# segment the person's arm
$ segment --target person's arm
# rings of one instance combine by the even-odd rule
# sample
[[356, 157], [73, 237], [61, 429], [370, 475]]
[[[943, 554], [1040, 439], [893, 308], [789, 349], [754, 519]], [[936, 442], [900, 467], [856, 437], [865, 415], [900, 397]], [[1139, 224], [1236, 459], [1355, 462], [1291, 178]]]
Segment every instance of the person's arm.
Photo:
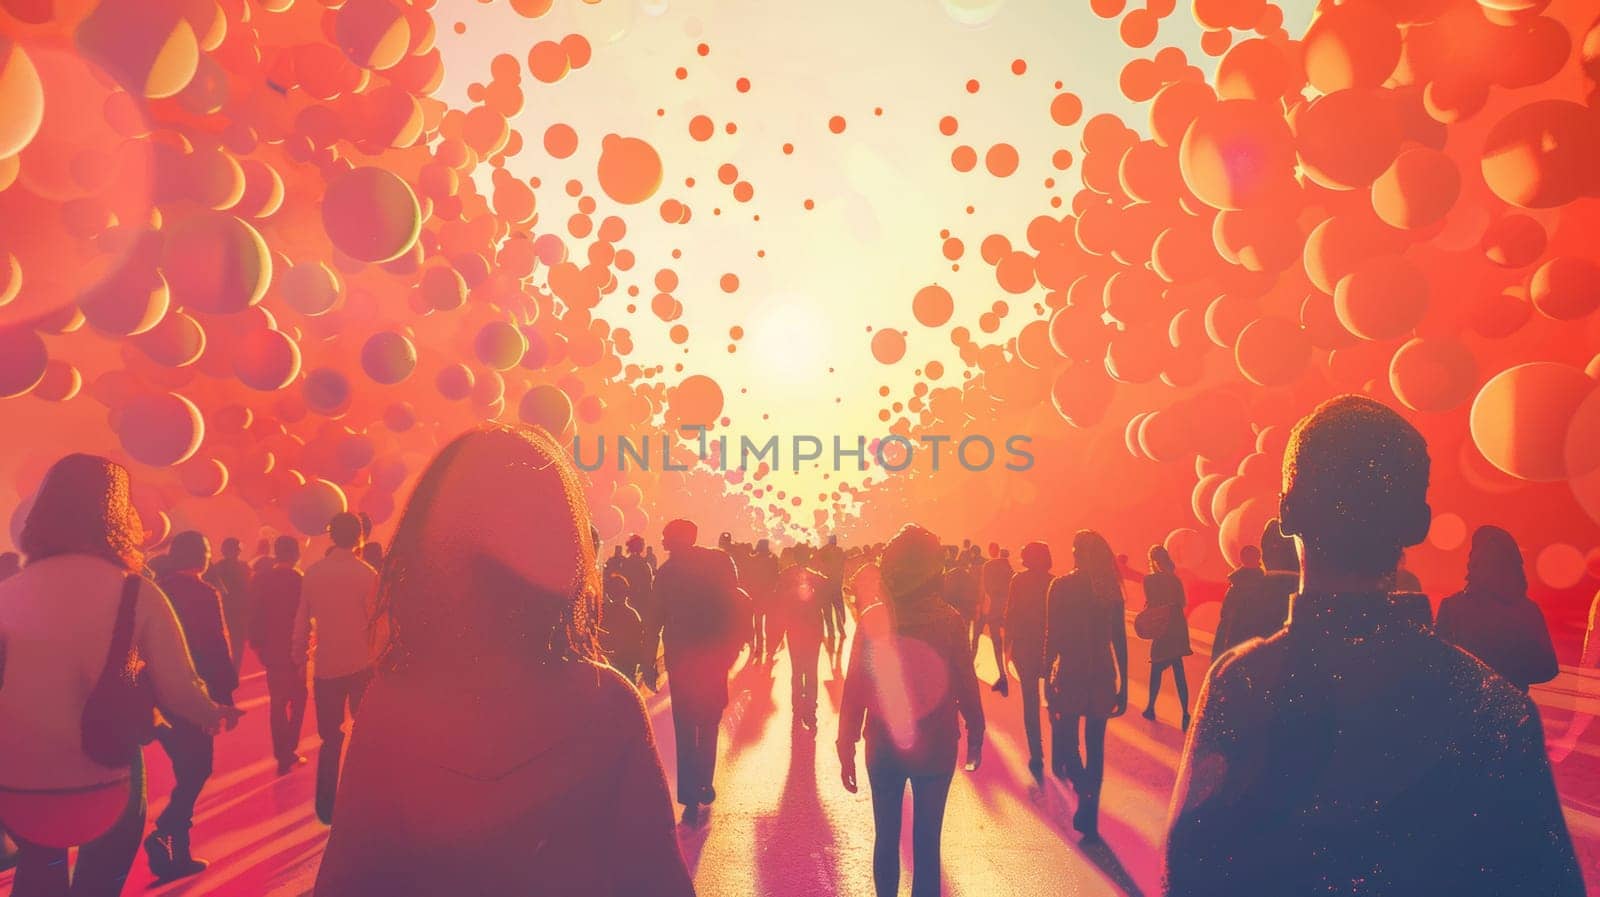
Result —
[[1113, 716], [1122, 714], [1127, 708], [1129, 693], [1128, 647], [1126, 622], [1123, 601], [1117, 600], [1111, 609], [1113, 616], [1110, 621], [1112, 645], [1119, 672], [1119, 688]]
[[1233, 631], [1235, 620], [1238, 609], [1238, 586], [1231, 581], [1223, 596], [1217, 627], [1214, 633], [1211, 654], [1213, 662], [1234, 645]]
[[1543, 725], [1531, 703], [1519, 726], [1510, 733], [1509, 751], [1499, 775], [1492, 777], [1500, 793], [1499, 801], [1486, 801], [1485, 807], [1517, 807], [1517, 811], [1495, 820], [1491, 837], [1477, 840], [1479, 844], [1500, 854], [1491, 858], [1475, 854], [1473, 860], [1490, 872], [1485, 892], [1541, 894], [1556, 897], [1582, 897], [1586, 890], [1545, 751]]
[[158, 704], [163, 711], [181, 718], [207, 731], [214, 730], [223, 718], [223, 711], [211, 698], [193, 663], [184, 634], [172, 605], [164, 593], [152, 583], [143, 581], [136, 605], [136, 640], [141, 656], [145, 659]]
[[300, 594], [292, 630], [291, 651], [291, 658], [297, 666], [303, 666], [309, 661], [310, 639], [313, 622], [313, 616], [310, 606], [314, 590], [306, 590], [302, 579]]
[[867, 638], [858, 635], [852, 646], [840, 703], [838, 733], [836, 747], [841, 766], [844, 787], [853, 794], [856, 790], [856, 746], [862, 735], [867, 709], [868, 674], [865, 668], [865, 657]]
[[220, 596], [214, 588], [205, 586], [206, 599], [203, 608], [197, 606], [189, 641], [197, 659], [197, 669], [208, 686], [213, 701], [221, 704], [234, 705], [233, 694], [238, 685], [237, 673], [233, 666], [229, 639]]
[[628, 861], [615, 863], [614, 893], [621, 895], [648, 895], [652, 897], [694, 897], [695, 889], [679, 848], [675, 830], [671, 798], [644, 704], [630, 687], [633, 704], [625, 735], [630, 742], [624, 751], [621, 767], [617, 772], [619, 800], [614, 828], [616, 844], [625, 846]]
[[1249, 850], [1239, 813], [1231, 804], [1237, 784], [1230, 789], [1229, 772], [1249, 768], [1242, 754], [1255, 748], [1251, 733], [1233, 717], [1232, 702], [1241, 699], [1240, 688], [1248, 684], [1228, 675], [1232, 661], [1211, 667], [1198, 694], [1191, 729], [1183, 749], [1172, 794], [1164, 859], [1164, 893], [1169, 897], [1195, 897], [1239, 893], [1232, 876], [1242, 873], [1248, 875], [1250, 869], [1232, 866], [1240, 849]]
[[967, 739], [968, 763], [973, 766], [979, 761], [986, 726], [975, 668], [963, 630], [953, 628], [949, 661], [952, 677], [952, 686], [957, 703], [957, 709], [965, 724]]

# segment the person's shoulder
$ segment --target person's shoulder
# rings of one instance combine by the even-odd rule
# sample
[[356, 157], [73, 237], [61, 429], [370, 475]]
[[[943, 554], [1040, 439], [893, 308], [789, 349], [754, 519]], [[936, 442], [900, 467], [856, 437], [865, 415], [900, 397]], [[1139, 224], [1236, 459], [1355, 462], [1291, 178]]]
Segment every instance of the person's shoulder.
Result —
[[636, 723], [645, 728], [649, 726], [648, 712], [642, 696], [630, 681], [621, 673], [606, 663], [598, 661], [581, 660], [574, 663], [574, 675], [581, 677], [585, 685], [592, 689], [593, 705], [602, 718], [624, 725]]
[[1259, 684], [1269, 683], [1276, 680], [1284, 669], [1290, 650], [1285, 629], [1270, 636], [1250, 638], [1234, 646], [1215, 658], [1207, 675], [1214, 687], [1244, 690]]

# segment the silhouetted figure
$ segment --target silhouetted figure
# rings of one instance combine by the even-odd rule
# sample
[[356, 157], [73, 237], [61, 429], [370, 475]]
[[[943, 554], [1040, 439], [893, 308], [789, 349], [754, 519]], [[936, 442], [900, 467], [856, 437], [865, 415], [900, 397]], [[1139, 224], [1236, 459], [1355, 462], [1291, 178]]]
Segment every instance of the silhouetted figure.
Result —
[[836, 668], [842, 662], [842, 654], [846, 638], [845, 629], [848, 616], [845, 607], [843, 594], [847, 559], [845, 552], [838, 544], [837, 535], [830, 535], [825, 545], [817, 551], [812, 568], [824, 579], [822, 596], [826, 626], [825, 638], [830, 652], [830, 659]]
[[1149, 550], [1150, 571], [1142, 581], [1146, 603], [1144, 613], [1163, 616], [1165, 621], [1151, 638], [1149, 697], [1143, 716], [1150, 720], [1156, 719], [1156, 705], [1164, 672], [1170, 669], [1182, 711], [1181, 727], [1186, 731], [1190, 725], [1189, 694], [1183, 659], [1192, 654], [1186, 612], [1186, 600], [1183, 584], [1176, 574], [1176, 567], [1164, 546], [1156, 545]]
[[[1051, 676], [1046, 692], [1052, 723], [1052, 767], [1055, 774], [1072, 785], [1079, 799], [1072, 824], [1088, 843], [1098, 841], [1098, 809], [1104, 775], [1104, 745], [1107, 721], [1126, 712], [1128, 701], [1128, 655], [1124, 596], [1116, 558], [1103, 535], [1086, 529], [1073, 536], [1074, 571], [1052, 581], [1048, 594], [1045, 665]], [[1083, 754], [1079, 748], [1079, 729], [1082, 728]]]
[[982, 597], [980, 569], [982, 561], [981, 554], [974, 545], [971, 550], [957, 554], [944, 573], [941, 595], [944, 601], [955, 610], [962, 620], [969, 644], [968, 658], [970, 662], [976, 655], [976, 629]]
[[567, 451], [539, 429], [487, 424], [450, 442], [423, 472], [394, 534], [380, 589], [378, 634], [386, 645], [351, 738], [331, 835], [315, 888], [316, 897], [479, 895], [599, 895], [603, 897], [686, 897], [694, 892], [675, 840], [668, 792], [639, 693], [603, 661], [598, 644], [599, 582], [582, 488]]
[[881, 559], [881, 584], [888, 602], [864, 609], [851, 653], [840, 712], [838, 751], [844, 788], [857, 792], [856, 745], [865, 732], [867, 771], [874, 813], [873, 876], [877, 897], [892, 897], [898, 892], [904, 797], [908, 783], [912, 792], [912, 897], [935, 897], [941, 890], [940, 844], [945, 807], [956, 764], [961, 720], [966, 726], [968, 770], [979, 767], [985, 725], [964, 621], [940, 596], [942, 558], [938, 539], [922, 527], [906, 526], [888, 543]]
[[[196, 669], [212, 701], [233, 707], [233, 694], [238, 685], [221, 596], [217, 590], [200, 578], [209, 563], [210, 547], [203, 534], [187, 530], [173, 537], [170, 553], [170, 569], [157, 582], [174, 607]], [[172, 880], [197, 874], [209, 867], [207, 861], [192, 857], [189, 840], [195, 805], [214, 768], [214, 739], [210, 732], [179, 717], [158, 728], [155, 735], [171, 761], [175, 782], [166, 808], [156, 819], [156, 828], [143, 842], [151, 871], [158, 880]]]
[[384, 562], [384, 548], [382, 542], [375, 540], [368, 540], [362, 545], [361, 556], [366, 563], [376, 571], [381, 570]]
[[1600, 675], [1600, 641], [1600, 592], [1597, 592], [1591, 604], [1582, 651], [1578, 665], [1577, 685], [1579, 692], [1574, 711], [1565, 731], [1550, 748], [1551, 761], [1557, 763], [1563, 762], [1576, 748], [1585, 733], [1593, 723], [1595, 713], [1592, 709], [1600, 698], [1600, 690], [1595, 684]]
[[824, 576], [807, 566], [808, 556], [804, 546], [798, 546], [795, 553], [796, 562], [779, 573], [774, 595], [774, 613], [782, 614], [790, 649], [792, 698], [795, 727], [814, 733], [817, 727], [817, 673], [820, 651], [832, 611], [829, 602], [829, 584]]
[[1023, 547], [1020, 554], [1023, 570], [1015, 574], [1010, 581], [1005, 622], [1007, 652], [1016, 671], [1022, 693], [1023, 718], [1029, 753], [1029, 768], [1037, 784], [1043, 782], [1044, 757], [1040, 716], [1042, 687], [1048, 672], [1045, 661], [1046, 619], [1047, 594], [1052, 578], [1050, 570], [1052, 559], [1048, 545], [1042, 542], [1032, 542]]
[[624, 558], [622, 545], [615, 545], [611, 556], [606, 559], [602, 572], [602, 577], [608, 577], [614, 574], [619, 574], [621, 565]]
[[640, 616], [630, 602], [630, 587], [627, 579], [619, 573], [611, 573], [604, 578], [604, 606], [602, 612], [600, 641], [604, 655], [612, 667], [621, 673], [631, 684], [637, 682], [643, 665], [643, 649], [644, 631]]
[[241, 558], [242, 544], [237, 538], [229, 537], [223, 540], [221, 548], [222, 557], [212, 562], [203, 575], [204, 582], [220, 593], [224, 617], [230, 640], [231, 659], [236, 673], [242, 664], [253, 614], [250, 585], [251, 569]]
[[[63, 457], [45, 475], [17, 543], [29, 560], [21, 572], [0, 583], [0, 821], [20, 847], [12, 897], [55, 897], [66, 894], [100, 897], [119, 896], [141, 842], [146, 814], [145, 768], [140, 748], [114, 767], [91, 758], [85, 750], [83, 720], [90, 696], [109, 660], [125, 664], [128, 655], [111, 658], [115, 632], [143, 659], [157, 703], [169, 714], [211, 732], [238, 718], [239, 711], [213, 703], [192, 664], [176, 614], [157, 585], [140, 576], [143, 527], [131, 502], [129, 474], [123, 467], [101, 457], [78, 454]], [[69, 866], [69, 848], [78, 847], [75, 866]]]
[[654, 550], [654, 546], [648, 546], [645, 551], [645, 558], [648, 565], [653, 574], [658, 570], [658, 561]]
[[1464, 590], [1443, 600], [1439, 608], [1435, 631], [1439, 637], [1477, 657], [1511, 683], [1526, 693], [1530, 686], [1552, 680], [1561, 672], [1543, 611], [1527, 595], [1527, 583], [1521, 551], [1510, 533], [1498, 527], [1482, 526], [1473, 533]]
[[993, 690], [1006, 697], [1009, 693], [1008, 671], [1004, 660], [1005, 622], [1011, 580], [1014, 572], [1007, 553], [996, 542], [989, 545], [990, 559], [982, 566], [980, 582], [983, 594], [981, 615], [975, 632], [980, 636], [986, 629], [990, 636], [998, 674]]
[[251, 562], [252, 578], [257, 575], [270, 569], [277, 563], [274, 550], [275, 540], [261, 537], [258, 541], [256, 559]]
[[304, 571], [301, 600], [295, 622], [292, 660], [302, 668], [311, 660], [311, 635], [315, 631], [313, 685], [317, 730], [321, 743], [318, 760], [315, 807], [319, 820], [331, 824], [345, 734], [346, 708], [352, 718], [358, 711], [371, 676], [375, 647], [372, 629], [378, 580], [377, 572], [358, 556], [363, 532], [357, 516], [344, 512], [333, 517], [328, 528], [332, 545], [328, 555]]
[[6, 580], [20, 572], [21, 566], [20, 554], [14, 552], [0, 553], [0, 581]]
[[1303, 581], [1284, 630], [1226, 653], [1209, 672], [1179, 770], [1166, 853], [1166, 888], [1169, 895], [1322, 894], [1580, 895], [1583, 887], [1547, 761], [1538, 711], [1524, 693], [1432, 633], [1426, 596], [1385, 591], [1403, 549], [1422, 540], [1430, 527], [1428, 449], [1419, 432], [1391, 410], [1365, 397], [1344, 396], [1325, 403], [1294, 427], [1285, 453], [1281, 529], [1299, 540]]
[[662, 542], [670, 558], [658, 569], [654, 587], [664, 618], [663, 638], [677, 748], [677, 799], [684, 806], [683, 821], [692, 825], [700, 820], [700, 806], [715, 801], [714, 778], [720, 721], [728, 700], [728, 675], [739, 653], [742, 626], [738, 622], [737, 571], [725, 551], [695, 545], [697, 530], [692, 522], [679, 519], [665, 525]]
[[[774, 622], [775, 589], [779, 573], [778, 557], [772, 553], [769, 540], [764, 538], [758, 541], [747, 559], [739, 568], [741, 583], [752, 599], [753, 611], [752, 624], [756, 641], [752, 657], [759, 663], [764, 657], [769, 663], [782, 636], [782, 626]], [[774, 641], [769, 634], [776, 628], [779, 637]]]
[[628, 581], [630, 602], [641, 618], [643, 630], [641, 649], [643, 654], [641, 660], [643, 681], [653, 690], [659, 687], [662, 617], [654, 592], [655, 566], [648, 558], [642, 536], [633, 533], [626, 542], [626, 554], [618, 566], [618, 573]]
[[274, 565], [256, 573], [252, 580], [252, 601], [255, 613], [251, 631], [251, 643], [264, 668], [269, 695], [270, 733], [280, 776], [307, 762], [297, 751], [305, 715], [308, 694], [306, 662], [296, 658], [293, 649], [295, 625], [302, 601], [303, 575], [297, 566], [300, 556], [300, 543], [291, 536], [279, 536], [274, 543]]

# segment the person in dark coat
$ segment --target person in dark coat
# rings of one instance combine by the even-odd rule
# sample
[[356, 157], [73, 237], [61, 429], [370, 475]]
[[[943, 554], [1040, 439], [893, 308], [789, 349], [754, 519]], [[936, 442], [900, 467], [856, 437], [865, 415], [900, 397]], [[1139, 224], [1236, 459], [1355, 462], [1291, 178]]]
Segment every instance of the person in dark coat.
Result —
[[[196, 669], [212, 701], [231, 708], [238, 682], [221, 595], [201, 578], [210, 560], [210, 546], [203, 534], [187, 530], [173, 537], [169, 569], [157, 583], [168, 596], [176, 613]], [[195, 805], [214, 768], [214, 737], [209, 731], [175, 716], [155, 733], [172, 765], [175, 782], [166, 809], [157, 817], [155, 830], [143, 841], [151, 872], [163, 882], [195, 875], [209, 867], [207, 861], [191, 856], [190, 837]]]
[[[1098, 809], [1104, 773], [1104, 746], [1107, 721], [1126, 712], [1128, 701], [1128, 655], [1124, 597], [1116, 557], [1103, 535], [1086, 529], [1073, 536], [1074, 571], [1051, 582], [1047, 600], [1045, 667], [1050, 673], [1047, 695], [1052, 724], [1052, 763], [1054, 774], [1072, 784], [1079, 798], [1072, 824], [1088, 844], [1098, 842]], [[1083, 730], [1084, 754], [1079, 753], [1079, 727]]]
[[[781, 640], [782, 626], [774, 622], [774, 590], [779, 574], [778, 557], [771, 552], [769, 539], [759, 539], [745, 562], [739, 568], [741, 583], [751, 597], [753, 609], [752, 627], [756, 645], [752, 648], [755, 662], [771, 661]], [[779, 633], [779, 639], [771, 638], [773, 632]]]
[[990, 559], [983, 563], [980, 575], [980, 584], [983, 593], [981, 615], [977, 623], [976, 633], [980, 636], [986, 630], [990, 635], [998, 676], [991, 689], [1003, 696], [1009, 696], [1009, 684], [1007, 668], [1004, 660], [1005, 622], [1011, 577], [1015, 574], [1008, 553], [1001, 549], [997, 542], [989, 545]]
[[1157, 612], [1167, 616], [1163, 628], [1153, 637], [1150, 652], [1149, 698], [1143, 716], [1151, 721], [1156, 718], [1156, 704], [1164, 671], [1171, 670], [1182, 712], [1181, 725], [1186, 732], [1191, 722], [1188, 687], [1183, 658], [1192, 654], [1186, 611], [1186, 600], [1183, 584], [1176, 574], [1175, 565], [1164, 546], [1156, 545], [1149, 550], [1150, 571], [1142, 583], [1146, 600], [1145, 613]]
[[664, 619], [663, 638], [677, 748], [677, 795], [686, 825], [698, 823], [701, 807], [715, 801], [714, 778], [720, 722], [728, 701], [728, 677], [740, 650], [742, 639], [736, 566], [724, 550], [695, 546], [697, 528], [691, 521], [679, 519], [665, 525], [662, 543], [670, 558], [656, 572], [655, 591]]
[[907, 526], [884, 548], [879, 579], [888, 601], [863, 609], [852, 648], [842, 698], [837, 746], [843, 786], [851, 793], [858, 791], [856, 745], [865, 733], [867, 772], [874, 814], [873, 878], [877, 897], [892, 897], [899, 892], [901, 835], [906, 787], [910, 786], [913, 800], [912, 897], [937, 897], [942, 883], [940, 851], [944, 810], [956, 767], [961, 723], [966, 723], [967, 769], [979, 768], [985, 724], [964, 621], [940, 596], [941, 549], [936, 536], [921, 527]]
[[658, 685], [662, 619], [654, 594], [655, 566], [646, 559], [644, 539], [639, 534], [632, 534], [626, 542], [626, 554], [618, 566], [618, 572], [628, 580], [630, 602], [639, 615], [642, 627], [641, 659], [643, 680], [653, 691]]
[[602, 612], [602, 630], [600, 638], [603, 653], [613, 668], [622, 673], [631, 684], [637, 683], [643, 666], [643, 652], [644, 631], [640, 615], [630, 603], [630, 587], [627, 579], [619, 573], [611, 573], [605, 577], [604, 586], [605, 602]]
[[1482, 526], [1473, 533], [1464, 590], [1443, 600], [1440, 604], [1435, 630], [1439, 637], [1477, 657], [1511, 683], [1526, 693], [1531, 685], [1553, 680], [1560, 671], [1546, 619], [1539, 606], [1529, 599], [1522, 555], [1512, 534], [1496, 526]]
[[1344, 396], [1327, 401], [1292, 429], [1283, 465], [1282, 530], [1299, 542], [1302, 583], [1285, 629], [1227, 652], [1209, 671], [1178, 771], [1165, 854], [1165, 893], [1169, 895], [1442, 894], [1580, 896], [1584, 888], [1545, 753], [1540, 715], [1527, 696], [1483, 664], [1433, 634], [1426, 596], [1385, 591], [1403, 549], [1424, 540], [1432, 517], [1427, 501], [1429, 456], [1422, 434], [1389, 408], [1366, 397]]
[[1006, 605], [1005, 629], [1007, 654], [1016, 672], [1021, 690], [1024, 727], [1029, 751], [1029, 768], [1036, 782], [1042, 785], [1044, 767], [1041, 724], [1041, 690], [1048, 671], [1045, 665], [1046, 599], [1052, 576], [1050, 569], [1052, 562], [1049, 546], [1042, 542], [1032, 542], [1023, 547], [1019, 555], [1024, 569], [1011, 577]]
[[224, 615], [231, 641], [232, 661], [236, 671], [241, 667], [244, 656], [252, 614], [250, 586], [251, 569], [241, 558], [242, 546], [239, 539], [230, 537], [223, 540], [221, 547], [222, 558], [213, 562], [206, 570], [203, 579], [221, 595]]
[[252, 581], [252, 603], [254, 613], [250, 636], [252, 645], [264, 667], [269, 695], [270, 732], [279, 775], [284, 775], [308, 761], [297, 751], [307, 707], [308, 690], [308, 665], [296, 661], [293, 654], [294, 627], [302, 599], [303, 574], [297, 567], [300, 556], [300, 543], [292, 537], [280, 536], [274, 542], [275, 564], [254, 574]]
[[781, 572], [773, 592], [773, 613], [782, 615], [790, 649], [792, 700], [795, 728], [814, 733], [817, 727], [818, 667], [821, 647], [829, 627], [828, 621], [832, 614], [829, 582], [822, 574], [808, 566], [809, 556], [806, 546], [798, 546], [795, 553], [796, 562]]

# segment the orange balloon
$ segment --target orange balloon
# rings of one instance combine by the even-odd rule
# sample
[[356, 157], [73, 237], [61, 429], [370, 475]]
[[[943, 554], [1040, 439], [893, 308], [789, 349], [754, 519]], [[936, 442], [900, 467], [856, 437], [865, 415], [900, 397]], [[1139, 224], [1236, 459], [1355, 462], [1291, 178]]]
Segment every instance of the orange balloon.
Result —
[[1600, 307], [1600, 266], [1588, 258], [1573, 256], [1561, 256], [1548, 260], [1536, 270], [1529, 284], [1528, 294], [1535, 309], [1548, 317], [1562, 321], [1575, 321], [1588, 316]]
[[668, 391], [668, 401], [669, 417], [681, 426], [701, 426], [710, 427], [716, 424], [722, 414], [724, 403], [723, 391], [716, 381], [704, 375], [691, 375]]
[[158, 270], [142, 270], [136, 266], [130, 266], [106, 281], [80, 295], [78, 304], [89, 324], [97, 330], [113, 336], [130, 336], [145, 333], [160, 324], [168, 315], [171, 303], [169, 285]]
[[1318, 290], [1333, 296], [1338, 282], [1365, 261], [1375, 256], [1392, 253], [1400, 247], [1399, 233], [1385, 225], [1372, 214], [1364, 211], [1331, 216], [1314, 228], [1306, 238], [1302, 261], [1309, 280]]
[[1398, 254], [1367, 259], [1339, 281], [1334, 294], [1335, 310], [1341, 323], [1352, 333], [1366, 340], [1389, 340], [1405, 335], [1420, 323], [1428, 307], [1430, 285], [1425, 275], [1413, 264]]
[[1269, 104], [1246, 100], [1223, 101], [1198, 113], [1180, 144], [1179, 157], [1184, 180], [1196, 197], [1217, 209], [1241, 209], [1271, 201], [1293, 188], [1294, 151], [1292, 138], [1283, 117]]
[[882, 364], [895, 364], [904, 357], [906, 350], [906, 343], [904, 334], [898, 330], [888, 329], [881, 329], [875, 332], [871, 340], [871, 350], [875, 359]]
[[1401, 58], [1401, 32], [1381, 3], [1367, 2], [1324, 7], [1308, 28], [1301, 42], [1301, 50], [1308, 82], [1325, 94], [1353, 87], [1377, 87], [1386, 81]]
[[1450, 337], [1411, 339], [1396, 351], [1389, 368], [1389, 384], [1396, 397], [1410, 409], [1427, 412], [1443, 412], [1459, 406], [1471, 398], [1477, 379], [1477, 363], [1470, 350], [1458, 340]]
[[23, 395], [36, 387], [44, 377], [49, 357], [44, 342], [32, 329], [25, 326], [12, 325], [0, 328], [0, 399]]
[[1460, 174], [1450, 157], [1438, 151], [1421, 146], [1403, 151], [1374, 183], [1372, 189], [1373, 206], [1379, 218], [1391, 226], [1401, 229], [1420, 229], [1435, 223], [1443, 218], [1455, 204], [1460, 192]]
[[539, 384], [525, 393], [519, 404], [519, 417], [525, 423], [543, 428], [556, 438], [562, 437], [573, 425], [573, 405], [566, 393], [554, 386], [547, 384]]
[[1271, 387], [1285, 386], [1297, 380], [1304, 372], [1309, 362], [1312, 346], [1308, 334], [1293, 320], [1269, 316], [1254, 321], [1241, 331], [1234, 345], [1236, 365], [1245, 378], [1258, 386]]
[[1507, 214], [1494, 222], [1487, 228], [1480, 242], [1481, 248], [1490, 261], [1505, 268], [1521, 268], [1535, 261], [1544, 251], [1547, 241], [1546, 233], [1541, 225], [1529, 216], [1517, 214]]
[[299, 374], [301, 366], [301, 354], [297, 343], [286, 334], [278, 330], [265, 328], [250, 332], [237, 343], [233, 357], [234, 373], [241, 383], [254, 390], [269, 392], [279, 390], [290, 384]]
[[204, 437], [204, 423], [199, 409], [188, 399], [178, 393], [140, 393], [113, 414], [113, 427], [125, 451], [134, 460], [153, 467], [170, 467], [188, 460], [198, 449]]
[[28, 55], [20, 45], [8, 38], [0, 37], [0, 106], [8, 111], [0, 120], [0, 158], [15, 156], [31, 141], [40, 128], [44, 115], [45, 94], [39, 73]]
[[367, 262], [388, 262], [404, 254], [416, 241], [421, 230], [421, 211], [414, 193], [406, 182], [388, 170], [370, 166], [357, 168], [336, 176], [328, 182], [324, 193], [321, 212], [324, 228], [335, 247], [352, 258]]
[[1106, 375], [1104, 368], [1096, 364], [1072, 363], [1061, 370], [1051, 388], [1051, 400], [1058, 414], [1071, 426], [1081, 429], [1091, 428], [1103, 419], [1114, 397], [1115, 385]]
[[1377, 89], [1353, 88], [1327, 94], [1297, 108], [1291, 117], [1301, 165], [1310, 179], [1321, 186], [1341, 190], [1367, 186], [1390, 166], [1402, 144], [1401, 122], [1392, 93]]
[[1483, 147], [1482, 174], [1490, 189], [1505, 202], [1525, 208], [1554, 208], [1590, 193], [1595, 187], [1597, 175], [1593, 161], [1600, 153], [1600, 125], [1591, 111], [1575, 102], [1551, 99], [1532, 102], [1508, 114], [1491, 129]]
[[938, 285], [930, 285], [918, 291], [913, 298], [913, 313], [918, 322], [927, 327], [938, 327], [948, 322], [952, 316], [954, 309], [953, 298], [947, 290]]
[[205, 329], [192, 317], [179, 310], [166, 315], [157, 326], [138, 338], [137, 344], [154, 362], [172, 368], [181, 368], [195, 363], [205, 351], [207, 341]]
[[411, 45], [411, 29], [404, 10], [391, 0], [348, 0], [335, 13], [335, 37], [340, 49], [351, 62], [364, 68], [379, 70], [387, 69], [399, 63], [406, 55]]
[[1150, 132], [1155, 142], [1160, 146], [1175, 148], [1179, 146], [1188, 127], [1200, 111], [1214, 104], [1217, 100], [1215, 90], [1203, 80], [1184, 80], [1174, 82], [1163, 87], [1152, 100], [1149, 114]]
[[603, 139], [597, 174], [603, 191], [613, 200], [625, 204], [636, 204], [650, 199], [662, 183], [663, 173], [660, 156], [650, 144], [643, 140], [610, 134]]
[[1576, 412], [1600, 385], [1576, 367], [1553, 362], [1533, 362], [1506, 369], [1486, 382], [1473, 402], [1469, 420], [1471, 436], [1476, 447], [1496, 468], [1519, 479], [1540, 482], [1558, 481], [1567, 477], [1566, 436]]
[[1290, 60], [1278, 43], [1257, 37], [1235, 44], [1219, 61], [1215, 77], [1216, 96], [1224, 100], [1262, 100], [1276, 102], [1287, 92], [1297, 89], [1297, 77], [1291, 66]]
[[200, 56], [200, 45], [192, 25], [183, 17], [180, 4], [171, 0], [155, 0], [147, 3], [101, 3], [78, 26], [74, 39], [84, 56], [100, 64], [131, 91], [151, 99], [171, 97], [188, 85], [196, 71]]

